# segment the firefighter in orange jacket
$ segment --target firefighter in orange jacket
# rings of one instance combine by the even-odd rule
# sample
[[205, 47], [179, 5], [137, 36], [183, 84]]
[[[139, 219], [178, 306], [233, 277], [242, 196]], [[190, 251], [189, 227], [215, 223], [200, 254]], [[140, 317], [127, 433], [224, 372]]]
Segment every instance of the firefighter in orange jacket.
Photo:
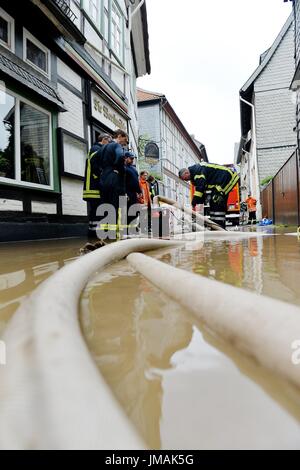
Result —
[[254, 198], [249, 194], [247, 199], [245, 201], [247, 205], [249, 214], [248, 224], [256, 224], [256, 208], [257, 202], [255, 198]]

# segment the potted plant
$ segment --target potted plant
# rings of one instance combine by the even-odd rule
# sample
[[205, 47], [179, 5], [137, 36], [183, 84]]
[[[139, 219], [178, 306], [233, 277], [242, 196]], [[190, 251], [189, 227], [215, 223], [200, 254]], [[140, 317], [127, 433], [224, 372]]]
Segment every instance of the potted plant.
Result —
[[0, 177], [6, 177], [6, 176], [9, 172], [11, 168], [11, 167], [10, 163], [8, 159], [2, 155], [0, 155]]

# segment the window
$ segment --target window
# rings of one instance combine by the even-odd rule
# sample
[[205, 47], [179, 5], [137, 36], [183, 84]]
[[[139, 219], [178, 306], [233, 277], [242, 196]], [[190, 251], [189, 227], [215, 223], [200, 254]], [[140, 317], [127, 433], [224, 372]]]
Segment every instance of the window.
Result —
[[104, 38], [108, 43], [109, 39], [109, 0], [103, 0], [103, 34]]
[[25, 61], [45, 75], [49, 78], [50, 76], [50, 51], [31, 35], [28, 31], [24, 29], [23, 38], [24, 43], [23, 44], [23, 57]]
[[123, 63], [124, 57], [124, 25], [125, 21], [124, 16], [119, 7], [117, 2], [113, 0], [83, 0], [82, 6], [90, 18], [102, 34], [109, 47], [119, 60]]
[[111, 48], [113, 51], [117, 56], [119, 58], [123, 61], [123, 17], [114, 2], [112, 5], [111, 32]]
[[9, 24], [4, 18], [0, 17], [0, 38], [2, 42], [6, 45], [10, 44], [9, 43]]
[[21, 177], [22, 181], [45, 185], [49, 185], [49, 153], [49, 115], [42, 112], [25, 103], [20, 102], [20, 134], [21, 156]]
[[51, 126], [51, 114], [43, 110], [10, 92], [5, 91], [5, 103], [0, 106], [0, 181], [15, 183], [35, 187], [44, 187], [48, 189], [52, 189], [52, 177]]
[[87, 152], [87, 145], [86, 141], [75, 136], [69, 134], [62, 130], [63, 154], [63, 160], [64, 172], [74, 175], [83, 177], [84, 175], [85, 164]]
[[15, 45], [14, 30], [15, 32], [14, 23], [14, 19], [9, 15], [1, 8], [0, 9], [0, 44], [14, 52]]
[[100, 23], [100, 0], [89, 0], [88, 12], [90, 17], [95, 24], [99, 27]]
[[15, 98], [12, 96], [6, 93], [5, 99], [3, 103], [1, 103], [0, 110], [0, 178], [3, 177], [15, 179]]

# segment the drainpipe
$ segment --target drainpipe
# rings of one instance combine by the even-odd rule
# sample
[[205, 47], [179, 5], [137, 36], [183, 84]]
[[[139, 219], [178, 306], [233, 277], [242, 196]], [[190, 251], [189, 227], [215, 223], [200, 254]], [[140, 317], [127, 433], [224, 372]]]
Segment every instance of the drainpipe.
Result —
[[257, 195], [256, 193], [257, 205], [257, 215], [258, 219], [262, 219], [262, 210], [261, 206], [260, 189], [259, 177], [258, 166], [258, 161], [257, 152], [256, 141], [257, 129], [256, 124], [255, 107], [253, 104], [247, 101], [240, 96], [240, 101], [241, 101], [251, 107], [252, 111], [252, 117], [253, 139], [254, 156], [255, 164], [255, 170], [257, 183], [256, 187]]

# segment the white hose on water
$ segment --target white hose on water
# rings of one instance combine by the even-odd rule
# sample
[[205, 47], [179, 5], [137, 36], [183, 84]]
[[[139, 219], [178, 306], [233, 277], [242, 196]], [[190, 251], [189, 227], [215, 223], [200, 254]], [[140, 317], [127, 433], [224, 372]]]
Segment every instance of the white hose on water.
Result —
[[132, 253], [127, 259], [133, 268], [165, 293], [185, 307], [203, 321], [208, 328], [230, 342], [239, 350], [255, 359], [258, 363], [276, 373], [300, 388], [300, 364], [294, 364], [292, 359], [294, 351], [293, 344], [300, 339], [300, 308], [283, 302], [249, 292], [232, 286], [178, 269], [142, 254]]
[[[61, 269], [38, 287], [19, 308], [9, 323], [1, 339], [5, 342], [7, 350], [7, 366], [0, 366], [0, 449], [144, 449], [145, 445], [114, 398], [92, 359], [81, 333], [78, 316], [78, 306], [81, 293], [91, 275], [98, 270], [115, 261], [122, 259], [132, 252], [150, 250], [166, 247], [178, 246], [180, 242], [141, 239], [123, 241], [109, 245], [82, 257]], [[111, 307], [107, 304], [107, 316]]]
[[205, 225], [211, 228], [212, 230], [225, 232], [226, 231], [217, 224], [209, 219], [210, 218], [205, 217], [189, 208], [184, 206], [184, 204], [182, 204], [172, 199], [162, 196], [158, 195], [156, 196], [155, 196], [153, 200], [153, 204], [154, 206], [158, 206], [160, 201], [161, 202], [162, 202], [177, 208], [178, 209], [194, 217], [199, 224]]

